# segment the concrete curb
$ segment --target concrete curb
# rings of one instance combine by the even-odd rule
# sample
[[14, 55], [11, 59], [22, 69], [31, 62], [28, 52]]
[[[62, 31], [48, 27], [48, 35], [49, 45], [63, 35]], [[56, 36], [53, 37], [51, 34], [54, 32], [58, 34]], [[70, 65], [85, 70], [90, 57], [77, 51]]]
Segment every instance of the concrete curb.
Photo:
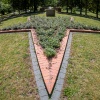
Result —
[[68, 43], [66, 44], [66, 48], [63, 60], [61, 66], [60, 70], [56, 83], [54, 90], [52, 95], [51, 100], [59, 100], [59, 99], [61, 92], [64, 82], [64, 80], [66, 73], [66, 69], [68, 64], [68, 60], [69, 58], [71, 45], [72, 37], [72, 33], [69, 34]]
[[40, 100], [48, 100], [48, 95], [44, 85], [44, 83], [42, 79], [41, 73], [39, 67], [36, 55], [34, 46], [31, 34], [29, 31], [29, 40], [30, 50], [32, 62], [32, 66], [34, 74], [35, 74], [35, 78], [38, 89], [39, 92]]

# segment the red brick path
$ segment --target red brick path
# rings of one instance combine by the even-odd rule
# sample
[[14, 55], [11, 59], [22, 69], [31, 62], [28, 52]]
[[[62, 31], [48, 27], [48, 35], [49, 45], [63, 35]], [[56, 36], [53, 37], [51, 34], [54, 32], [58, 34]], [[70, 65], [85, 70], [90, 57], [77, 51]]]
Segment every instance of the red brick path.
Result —
[[52, 91], [55, 83], [56, 81], [56, 80], [60, 67], [64, 53], [68, 38], [70, 30], [67, 30], [65, 37], [63, 38], [61, 43], [60, 44], [60, 49], [58, 51], [56, 56], [50, 60], [48, 60], [46, 56], [44, 54], [42, 47], [39, 45], [37, 37], [35, 30], [31, 30], [34, 44], [36, 52], [36, 53], [38, 60], [42, 75], [48, 92], [50, 95]]

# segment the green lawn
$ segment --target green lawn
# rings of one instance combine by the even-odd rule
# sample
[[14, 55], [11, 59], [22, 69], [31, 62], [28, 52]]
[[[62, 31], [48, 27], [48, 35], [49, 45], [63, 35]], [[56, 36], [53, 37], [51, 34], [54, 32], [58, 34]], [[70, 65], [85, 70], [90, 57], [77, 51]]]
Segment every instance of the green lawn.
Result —
[[[29, 55], [29, 51], [28, 36], [26, 32], [26, 34], [22, 34], [18, 33], [20, 34], [4, 34], [0, 35], [0, 100], [15, 100], [16, 97], [16, 100], [33, 100], [33, 98], [37, 98], [35, 99], [38, 100], [37, 89], [33, 75], [31, 67], [31, 61]], [[67, 96], [69, 100], [96, 100], [100, 99], [100, 84], [99, 86], [100, 78], [100, 66], [99, 68], [100, 62], [100, 35], [96, 34], [75, 34], [73, 39], [71, 54], [71, 58], [70, 58], [66, 76], [64, 90], [63, 88], [62, 98], [64, 95], [65, 100], [66, 100]], [[83, 23], [86, 25], [90, 25], [99, 26], [100, 28], [100, 21], [98, 20], [81, 17], [72, 15], [62, 14], [57, 14], [56, 12], [56, 16], [64, 16], [69, 17], [73, 16], [76, 23], [77, 22]], [[27, 14], [29, 15], [25, 15], [7, 20], [0, 23], [0, 29], [1, 29], [8, 26], [13, 26], [14, 24], [23, 23], [27, 21], [27, 17], [35, 14]], [[42, 16], [46, 17], [45, 13], [41, 13], [43, 14], [37, 14], [34, 16]]]
[[0, 24], [0, 28], [3, 28], [9, 26], [13, 26], [14, 24], [23, 23], [27, 21], [27, 17], [21, 16], [20, 17], [12, 18], [8, 20], [4, 21]]
[[35, 82], [32, 68], [31, 63], [29, 47], [28, 34], [26, 33], [12, 33], [14, 34], [10, 33], [12, 34], [1, 34], [0, 37], [0, 100], [38, 100], [38, 95], [37, 88]]
[[[46, 15], [45, 13], [40, 13], [42, 14], [26, 14], [25, 16], [23, 15], [22, 17], [22, 15], [19, 17], [14, 18], [4, 21], [0, 24], [0, 29], [1, 29], [8, 26], [13, 26], [14, 24], [23, 23], [27, 21], [27, 17], [32, 15], [39, 16], [43, 16], [45, 19]], [[73, 16], [75, 22], [84, 23], [86, 25], [91, 25], [95, 26], [100, 27], [100, 20], [92, 19], [79, 16], [72, 15], [64, 14], [60, 14], [56, 13], [56, 16], [64, 16], [69, 17]]]
[[100, 34], [84, 34], [80, 33], [82, 34], [73, 34], [73, 38], [72, 42], [71, 49], [70, 57], [68, 66], [66, 76], [64, 85], [61, 97], [62, 98], [61, 100], [93, 100], [100, 100]]
[[55, 14], [58, 16], [62, 16], [71, 17], [72, 16], [73, 17], [75, 22], [84, 23], [86, 25], [91, 25], [99, 27], [98, 26], [100, 27], [100, 20], [98, 20], [90, 18], [83, 17], [74, 15], [62, 14]]

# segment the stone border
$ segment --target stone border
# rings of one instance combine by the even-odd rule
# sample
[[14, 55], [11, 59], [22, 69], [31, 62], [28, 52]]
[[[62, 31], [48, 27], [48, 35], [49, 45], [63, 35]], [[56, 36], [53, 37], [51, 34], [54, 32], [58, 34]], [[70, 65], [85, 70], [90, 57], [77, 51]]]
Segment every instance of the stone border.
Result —
[[65, 76], [66, 75], [66, 71], [68, 64], [68, 60], [70, 55], [70, 51], [72, 39], [72, 32], [71, 34], [70, 32], [69, 37], [67, 41], [68, 41], [66, 45], [66, 50], [65, 51], [63, 60], [61, 66], [60, 70], [56, 83], [53, 94], [52, 93], [52, 97], [51, 100], [58, 100], [60, 96], [63, 85]]
[[30, 50], [32, 62], [32, 66], [35, 76], [36, 82], [38, 89], [39, 95], [41, 100], [48, 100], [48, 96], [47, 92], [45, 88], [44, 81], [43, 83], [42, 77], [39, 66], [37, 58], [35, 51], [34, 45], [33, 42], [31, 33], [29, 31], [29, 38]]

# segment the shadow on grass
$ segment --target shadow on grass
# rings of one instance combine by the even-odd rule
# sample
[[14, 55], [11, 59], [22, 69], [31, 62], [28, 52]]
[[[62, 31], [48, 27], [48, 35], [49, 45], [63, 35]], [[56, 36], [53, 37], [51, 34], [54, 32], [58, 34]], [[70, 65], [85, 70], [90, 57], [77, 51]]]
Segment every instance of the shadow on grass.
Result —
[[82, 15], [74, 13], [71, 13], [61, 12], [58, 14], [63, 14], [68, 15], [77, 16], [87, 18], [100, 21], [100, 18], [97, 18], [93, 16], [89, 15]]
[[[0, 20], [0, 27], [2, 24], [2, 22], [10, 19], [21, 17], [27, 17], [33, 15], [37, 15], [45, 13], [43, 12], [38, 12], [40, 11], [34, 13], [34, 12], [23, 13], [19, 14], [13, 14], [9, 16], [4, 17], [3, 20], [1, 17]], [[100, 18], [97, 18], [93, 16], [89, 15], [87, 15], [87, 16], [74, 13], [72, 13], [60, 12], [59, 14], [65, 15], [69, 15], [82, 17], [91, 19], [100, 21]]]
[[2, 18], [4, 19], [1, 18], [0, 20], [0, 24], [4, 21], [15, 18], [22, 17], [26, 17], [30, 15], [30, 16], [33, 15], [43, 14], [45, 12], [34, 12], [36, 13], [32, 12], [28, 12], [30, 13], [25, 13], [17, 14], [13, 14], [7, 17]]

